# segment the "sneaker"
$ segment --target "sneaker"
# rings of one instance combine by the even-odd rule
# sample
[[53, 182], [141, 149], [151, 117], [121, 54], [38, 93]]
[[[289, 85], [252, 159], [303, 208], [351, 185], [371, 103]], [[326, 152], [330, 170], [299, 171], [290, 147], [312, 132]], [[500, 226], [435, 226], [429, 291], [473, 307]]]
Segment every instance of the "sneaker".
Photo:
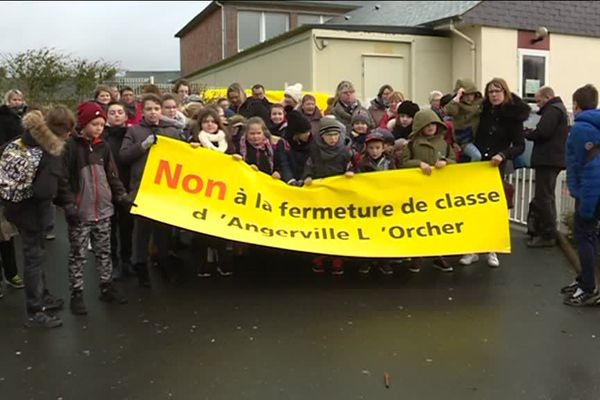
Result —
[[466, 266], [478, 261], [479, 261], [479, 255], [477, 254], [466, 254], [460, 258], [459, 263]]
[[220, 266], [217, 267], [217, 272], [223, 277], [228, 277], [233, 275], [233, 272], [226, 269]]
[[24, 284], [22, 279], [18, 274], [9, 279], [6, 279], [6, 283], [10, 286], [16, 289], [20, 289], [24, 288]]
[[49, 241], [54, 240], [56, 239], [56, 235], [53, 233], [49, 233], [45, 235], [45, 239]]
[[54, 328], [62, 326], [62, 321], [58, 317], [47, 314], [46, 312], [41, 311], [29, 315], [27, 320], [25, 326], [29, 328]]
[[64, 304], [64, 300], [53, 295], [46, 291], [43, 296], [44, 311], [45, 310], [59, 310], [63, 308]]
[[332, 262], [331, 271], [331, 275], [334, 276], [340, 276], [344, 274], [344, 270], [343, 261], [341, 258], [334, 258]]
[[541, 237], [537, 236], [535, 236], [525, 244], [530, 248], [539, 248], [552, 247], [556, 246], [556, 239], [545, 239]]
[[83, 299], [83, 295], [82, 291], [77, 290], [72, 292], [70, 302], [70, 306], [71, 312], [75, 315], [85, 315], [87, 314], [87, 310], [84, 303]]
[[116, 302], [123, 304], [127, 303], [127, 299], [114, 284], [110, 283], [102, 283], [101, 286], [101, 292], [99, 298], [101, 301], [109, 303]]
[[313, 258], [312, 265], [312, 271], [315, 273], [324, 273], [324, 257], [320, 256], [318, 257]]
[[577, 290], [578, 286], [578, 282], [575, 280], [571, 283], [561, 288], [560, 293], [564, 295], [571, 295]]
[[206, 272], [202, 271], [201, 273], [200, 270], [197, 274], [198, 277], [203, 278], [209, 278], [213, 275], [209, 272]]
[[358, 270], [359, 273], [365, 275], [369, 274], [371, 270], [371, 266], [366, 264], [364, 264], [360, 266]]
[[410, 261], [409, 267], [409, 271], [413, 273], [419, 273], [421, 269], [422, 262], [421, 258], [412, 258]]
[[433, 261], [433, 267], [443, 272], [453, 272], [453, 268], [447, 261], [442, 258], [439, 258]]
[[577, 288], [575, 292], [571, 296], [567, 296], [564, 300], [563, 303], [567, 305], [578, 307], [583, 306], [592, 306], [597, 305], [600, 299], [600, 296], [597, 289], [592, 293], [585, 292], [581, 288]]
[[394, 271], [391, 265], [386, 264], [378, 267], [379, 270], [382, 275], [387, 276], [393, 275]]
[[487, 262], [489, 267], [494, 268], [498, 268], [500, 265], [499, 260], [496, 253], [489, 253], [487, 257]]

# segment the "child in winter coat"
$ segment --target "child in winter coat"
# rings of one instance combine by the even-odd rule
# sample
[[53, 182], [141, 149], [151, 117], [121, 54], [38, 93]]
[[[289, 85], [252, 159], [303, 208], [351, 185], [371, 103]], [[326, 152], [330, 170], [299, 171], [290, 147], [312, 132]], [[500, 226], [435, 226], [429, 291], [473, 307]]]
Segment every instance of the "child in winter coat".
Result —
[[78, 125], [81, 131], [67, 141], [64, 157], [65, 169], [67, 174], [68, 188], [77, 211], [75, 215], [67, 215], [70, 250], [68, 259], [69, 283], [71, 294], [70, 309], [75, 316], [88, 314], [83, 300], [84, 278], [84, 267], [86, 262], [88, 241], [92, 245], [96, 259], [96, 266], [100, 280], [100, 301], [125, 303], [126, 299], [117, 291], [112, 282], [112, 266], [110, 242], [111, 232], [111, 218], [114, 213], [113, 201], [128, 206], [132, 204], [118, 175], [118, 170], [109, 146], [102, 138], [107, 117], [98, 103], [82, 103], [77, 109]]
[[483, 98], [481, 93], [477, 89], [472, 80], [468, 79], [459, 79], [456, 83], [455, 88], [456, 94], [448, 104], [444, 106], [444, 111], [453, 118], [454, 134], [454, 142], [460, 146], [462, 153], [469, 157], [471, 161], [480, 161], [482, 157], [480, 152], [474, 143], [475, 134], [479, 125], [479, 117], [482, 111]]
[[[195, 234], [192, 240], [194, 251], [200, 262], [197, 273], [198, 277], [205, 278], [211, 277], [213, 273], [218, 272], [221, 276], [226, 277], [231, 276], [233, 272], [231, 256], [231, 247], [229, 243], [223, 239], [210, 237], [205, 235]], [[190, 143], [192, 147], [196, 148], [201, 147], [223, 153], [231, 154], [234, 150], [228, 132], [222, 123], [216, 108], [208, 107], [199, 113], [193, 127], [193, 133]]]
[[285, 138], [281, 139], [277, 144], [275, 152], [275, 169], [274, 176], [277, 177], [290, 185], [299, 186], [303, 186], [303, 180], [304, 168], [308, 159], [310, 144], [312, 139], [311, 124], [304, 114], [295, 110], [288, 112], [288, 125]]
[[[368, 134], [365, 140], [365, 149], [359, 164], [359, 172], [371, 172], [396, 169], [392, 159], [385, 153], [385, 137], [379, 132]], [[365, 275], [368, 274], [376, 262], [372, 260], [366, 260], [368, 261], [360, 262], [358, 272]], [[393, 274], [393, 268], [386, 262], [378, 263], [380, 272], [384, 275], [388, 276]]]
[[[166, 121], [160, 119], [162, 113], [161, 100], [156, 94], [146, 94], [142, 99], [142, 119], [139, 124], [129, 127], [123, 140], [119, 155], [121, 162], [131, 168], [129, 188], [133, 199], [139, 189], [149, 150], [153, 144], [157, 142], [159, 136], [167, 136], [181, 140], [180, 131]], [[135, 217], [132, 239], [132, 262], [138, 277], [139, 287], [150, 287], [149, 275], [147, 265], [149, 243], [151, 238], [157, 249], [158, 265], [166, 274], [171, 264], [169, 260], [169, 254], [171, 231], [171, 226], [142, 217]]]
[[354, 151], [360, 154], [363, 152], [366, 138], [372, 129], [370, 116], [367, 111], [359, 110], [353, 114], [351, 120], [352, 130], [350, 136], [352, 143], [352, 147]]
[[254, 169], [269, 175], [273, 174], [274, 166], [274, 151], [271, 142], [267, 136], [268, 130], [263, 120], [259, 117], [251, 117], [247, 122], [245, 135], [241, 138], [239, 147], [235, 158], [243, 160]]
[[[332, 116], [328, 116], [321, 119], [321, 124], [319, 135], [313, 138], [311, 143], [309, 152], [310, 156], [307, 162], [304, 175], [304, 186], [311, 186], [313, 178], [324, 178], [343, 174], [349, 177], [355, 175], [352, 171], [356, 169], [358, 157], [349, 144], [349, 139], [343, 133], [345, 129], [343, 125]], [[338, 257], [334, 257], [316, 256], [313, 260], [312, 270], [316, 273], [324, 273], [324, 263], [331, 259], [331, 274], [336, 277], [344, 274], [343, 260]]]
[[405, 144], [412, 130], [413, 119], [415, 115], [419, 110], [419, 106], [408, 99], [399, 105], [397, 109], [397, 118], [388, 124], [388, 129], [391, 129], [396, 140], [402, 139]]
[[316, 103], [316, 99], [312, 94], [307, 94], [303, 96], [299, 111], [310, 121], [311, 127], [311, 135], [318, 135], [319, 129], [319, 124], [320, 120], [323, 116], [321, 110], [317, 107]]
[[285, 118], [285, 110], [283, 104], [273, 104], [270, 111], [270, 121], [267, 122], [267, 126], [270, 134], [280, 137], [285, 137], [285, 129], [287, 125]]
[[[113, 264], [113, 278], [117, 279], [128, 276], [133, 274], [131, 263], [133, 219], [129, 209], [116, 205], [113, 216], [111, 219], [111, 248]], [[108, 144], [117, 167], [120, 180], [127, 191], [129, 187], [130, 172], [130, 168], [121, 161], [119, 153], [125, 135], [127, 131], [127, 122], [128, 116], [125, 107], [122, 103], [112, 102], [108, 104], [107, 121], [102, 137], [104, 141]]]
[[[433, 168], [439, 169], [443, 168], [450, 163], [455, 163], [454, 153], [450, 145], [445, 141], [444, 137], [446, 130], [446, 126], [440, 119], [435, 112], [430, 109], [426, 109], [416, 113], [413, 124], [413, 131], [410, 136], [408, 144], [404, 150], [402, 167], [407, 168], [411, 168], [416, 167], [420, 168], [425, 175], [431, 175]], [[453, 268], [447, 263], [443, 257], [439, 256], [433, 262], [434, 267], [444, 272], [452, 272]], [[409, 270], [412, 272], [419, 272], [422, 264], [422, 258], [412, 258]]]

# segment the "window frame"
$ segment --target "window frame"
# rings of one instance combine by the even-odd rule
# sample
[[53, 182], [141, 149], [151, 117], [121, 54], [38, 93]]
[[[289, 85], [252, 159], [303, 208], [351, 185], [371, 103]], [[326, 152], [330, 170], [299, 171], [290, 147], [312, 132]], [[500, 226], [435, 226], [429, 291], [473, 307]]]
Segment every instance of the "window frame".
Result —
[[266, 41], [266, 14], [280, 14], [286, 16], [285, 23], [285, 31], [280, 34], [283, 34], [290, 31], [290, 14], [286, 12], [277, 11], [248, 9], [238, 9], [237, 14], [237, 41], [236, 45], [238, 53], [248, 49], [240, 49], [240, 12], [253, 12], [259, 14], [259, 42], [248, 48], [250, 48], [262, 43]]
[[518, 90], [517, 92], [522, 99], [526, 102], [530, 103], [534, 103], [534, 100], [525, 98], [523, 91], [523, 62], [525, 56], [529, 56], [544, 57], [544, 73], [545, 73], [543, 86], [550, 86], [550, 75], [549, 71], [550, 59], [550, 52], [547, 50], [519, 49], [518, 50]]

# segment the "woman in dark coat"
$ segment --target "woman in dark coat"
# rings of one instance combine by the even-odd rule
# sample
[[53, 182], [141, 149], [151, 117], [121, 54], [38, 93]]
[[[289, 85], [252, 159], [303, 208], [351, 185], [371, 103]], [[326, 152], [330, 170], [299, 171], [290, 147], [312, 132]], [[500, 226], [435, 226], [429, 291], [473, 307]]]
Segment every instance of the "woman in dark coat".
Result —
[[505, 81], [500, 78], [493, 78], [486, 86], [482, 112], [480, 116], [480, 122], [474, 142], [482, 154], [482, 160], [489, 160], [495, 165], [500, 166], [503, 172], [506, 160], [511, 160], [523, 153], [525, 146], [523, 123], [530, 117], [531, 109], [520, 97], [510, 91]]
[[[483, 161], [490, 161], [493, 165], [498, 166], [503, 176], [506, 160], [511, 160], [524, 152], [525, 144], [523, 129], [523, 123], [530, 116], [531, 108], [519, 97], [510, 91], [505, 80], [501, 78], [493, 78], [485, 87], [484, 99], [478, 127], [474, 143], [481, 153]], [[478, 260], [478, 254], [467, 254], [461, 258], [459, 262], [464, 265], [468, 265]], [[499, 267], [499, 261], [496, 253], [489, 253], [487, 258], [488, 266], [495, 268]]]

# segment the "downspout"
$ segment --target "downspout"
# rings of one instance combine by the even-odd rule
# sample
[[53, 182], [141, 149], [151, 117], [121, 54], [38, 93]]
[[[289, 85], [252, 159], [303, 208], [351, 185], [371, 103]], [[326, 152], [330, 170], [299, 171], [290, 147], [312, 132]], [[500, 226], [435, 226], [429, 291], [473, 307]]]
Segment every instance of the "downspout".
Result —
[[216, 1], [215, 0], [215, 4], [221, 9], [221, 26], [222, 54], [222, 58], [220, 59], [224, 60], [225, 58], [225, 32], [226, 34], [225, 25], [225, 12], [224, 7], [220, 2]]
[[469, 44], [471, 53], [472, 73], [472, 79], [477, 85], [476, 80], [477, 75], [476, 70], [476, 50], [475, 41], [465, 34], [457, 29], [454, 25], [454, 21], [450, 21], [448, 26], [448, 30], [449, 30], [466, 41]]

